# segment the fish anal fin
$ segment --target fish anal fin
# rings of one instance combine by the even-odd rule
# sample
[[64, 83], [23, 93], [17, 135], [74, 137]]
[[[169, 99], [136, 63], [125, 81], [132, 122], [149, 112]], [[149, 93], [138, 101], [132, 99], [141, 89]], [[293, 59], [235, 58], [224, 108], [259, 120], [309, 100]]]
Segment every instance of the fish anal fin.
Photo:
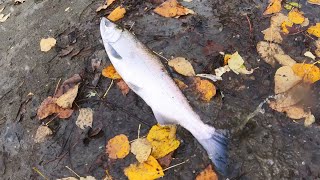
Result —
[[153, 113], [157, 121], [160, 125], [170, 125], [175, 124], [175, 121], [171, 119], [170, 119], [158, 112], [153, 110]]

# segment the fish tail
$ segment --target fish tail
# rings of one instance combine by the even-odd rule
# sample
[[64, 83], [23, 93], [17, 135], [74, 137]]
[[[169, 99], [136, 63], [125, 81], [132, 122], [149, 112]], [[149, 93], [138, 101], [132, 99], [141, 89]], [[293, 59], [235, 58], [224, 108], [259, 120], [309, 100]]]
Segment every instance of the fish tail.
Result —
[[220, 130], [213, 130], [211, 134], [208, 139], [198, 139], [200, 143], [204, 148], [206, 150], [209, 157], [212, 161], [215, 166], [216, 170], [220, 173], [225, 176], [227, 173], [227, 151], [228, 141], [227, 139]]

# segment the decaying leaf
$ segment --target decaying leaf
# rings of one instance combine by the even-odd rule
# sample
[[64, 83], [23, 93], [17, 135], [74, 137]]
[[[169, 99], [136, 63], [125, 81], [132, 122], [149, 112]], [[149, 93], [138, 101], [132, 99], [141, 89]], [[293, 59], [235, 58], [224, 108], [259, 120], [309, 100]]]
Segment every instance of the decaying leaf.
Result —
[[289, 30], [288, 27], [292, 27], [293, 26], [293, 22], [289, 20], [286, 21], [285, 21], [281, 24], [282, 32], [285, 34], [289, 34]]
[[309, 27], [307, 30], [308, 33], [317, 37], [320, 38], [320, 23], [316, 23], [316, 25]]
[[189, 87], [182, 81], [176, 78], [174, 78], [174, 80], [178, 87], [182, 90], [186, 89], [187, 88]]
[[221, 67], [220, 67], [214, 70], [217, 77], [221, 77], [224, 73], [229, 72], [231, 70], [228, 65], [226, 65]]
[[121, 79], [117, 81], [116, 84], [117, 86], [120, 90], [124, 96], [128, 94], [130, 90], [129, 86], [126, 84], [124, 80]]
[[257, 50], [260, 55], [263, 59], [264, 61], [273, 66], [275, 66], [276, 60], [274, 56], [277, 54], [285, 54], [281, 47], [278, 45], [274, 43], [269, 43], [265, 41], [259, 41], [257, 45]]
[[298, 64], [293, 65], [292, 68], [295, 74], [300, 77], [303, 78], [304, 82], [309, 83], [313, 83], [319, 80], [320, 78], [320, 69], [316, 66], [312, 64], [296, 63]]
[[313, 52], [307, 51], [304, 53], [304, 56], [308, 57], [314, 60], [316, 59], [316, 56], [311, 53]]
[[150, 130], [147, 136], [147, 139], [151, 144], [153, 148], [151, 154], [153, 157], [157, 159], [165, 156], [166, 155], [179, 147], [180, 143], [176, 138], [176, 126], [172, 125], [166, 126], [162, 126], [158, 124], [159, 125], [154, 125]]
[[93, 117], [93, 112], [91, 108], [80, 108], [79, 111], [79, 115], [77, 119], [76, 124], [79, 128], [84, 129], [87, 127], [92, 127]]
[[165, 156], [161, 158], [157, 159], [160, 165], [164, 168], [168, 168], [170, 165], [173, 158], [172, 156], [173, 156], [174, 151], [171, 152]]
[[235, 52], [235, 53], [231, 55], [229, 60], [228, 61], [228, 65], [233, 72], [237, 74], [252, 74], [254, 70], [248, 71], [244, 65], [244, 61], [242, 57], [237, 53], [239, 52]]
[[171, 60], [169, 60], [168, 65], [172, 67], [173, 67], [174, 70], [180, 74], [186, 76], [195, 76], [195, 72], [190, 62], [185, 59], [186, 58], [180, 57], [176, 57], [178, 58], [175, 58]]
[[271, 26], [276, 27], [280, 27], [283, 22], [288, 20], [288, 17], [285, 15], [281, 13], [277, 13], [276, 15], [272, 16], [270, 22]]
[[297, 63], [296, 62], [296, 61], [289, 56], [290, 55], [282, 54], [275, 54], [274, 57], [279, 63], [280, 64], [283, 66], [292, 66]]
[[56, 42], [56, 39], [52, 38], [48, 38], [44, 39], [41, 39], [40, 43], [40, 47], [41, 51], [46, 52], [48, 52], [51, 48], [55, 46]]
[[136, 154], [136, 159], [141, 163], [145, 162], [151, 154], [152, 146], [149, 141], [145, 138], [139, 138], [132, 142], [131, 145], [131, 151], [135, 156]]
[[315, 117], [313, 114], [312, 115], [310, 111], [309, 113], [305, 119], [304, 124], [304, 126], [308, 127], [309, 126], [315, 122]]
[[130, 166], [124, 169], [124, 172], [126, 176], [127, 176], [129, 180], [150, 180], [159, 178], [165, 175], [162, 168], [154, 157], [150, 156], [146, 162], [142, 163], [131, 164]]
[[263, 14], [264, 15], [266, 15], [280, 12], [281, 10], [281, 4], [282, 0], [269, 0], [269, 4], [267, 8]]
[[45, 141], [46, 137], [52, 135], [53, 132], [52, 131], [49, 127], [45, 125], [42, 125], [38, 127], [35, 137], [35, 139], [34, 139], [36, 143], [40, 143]]
[[37, 114], [38, 118], [41, 120], [53, 114], [58, 114], [58, 117], [62, 119], [64, 119], [68, 118], [72, 115], [73, 111], [72, 109], [64, 109], [60, 107], [56, 104], [56, 98], [53, 98], [50, 96], [43, 101], [38, 109]]
[[282, 93], [287, 91], [298, 84], [303, 79], [296, 75], [290, 66], [282, 66], [276, 71], [274, 79], [275, 83], [275, 94], [277, 94]]
[[261, 32], [264, 34], [264, 40], [272, 42], [281, 43], [283, 39], [280, 33], [280, 29], [281, 28], [272, 26], [268, 28]]
[[318, 5], [320, 5], [320, 0], [308, 0], [308, 3]]
[[102, 75], [105, 77], [112, 79], [121, 79], [121, 76], [118, 74], [113, 65], [110, 65], [108, 66], [102, 70]]
[[303, 15], [304, 14], [297, 9], [295, 8], [291, 10], [288, 14], [288, 16], [289, 20], [295, 24], [302, 24], [304, 22], [305, 18]]
[[63, 108], [72, 108], [72, 105], [76, 97], [78, 92], [79, 84], [76, 85], [58, 98], [57, 97], [56, 104], [59, 106]]
[[97, 12], [98, 12], [104, 9], [106, 9], [116, 0], [106, 0], [105, 4], [101, 6], [98, 7], [96, 11]]
[[209, 102], [212, 98], [212, 97], [216, 95], [216, 89], [213, 83], [212, 83], [208, 80], [203, 80], [200, 78], [196, 77], [195, 79], [194, 77], [194, 82], [196, 90], [200, 95], [201, 100], [206, 101], [204, 102]]
[[211, 74], [198, 74], [195, 76], [200, 77], [212, 80], [214, 82], [219, 81], [217, 80], [222, 80], [221, 76], [219, 76]]
[[194, 11], [180, 5], [177, 0], [168, 0], [166, 1], [154, 9], [154, 12], [164, 17], [173, 17], [177, 18], [183, 15], [194, 14], [195, 14]]
[[57, 98], [64, 94], [72, 88], [74, 87], [82, 81], [82, 79], [80, 75], [78, 74], [74, 74], [74, 75], [63, 82], [59, 87], [56, 92], [54, 96], [56, 98]]
[[307, 86], [304, 84], [298, 84], [296, 85], [287, 91], [283, 93], [277, 94], [275, 97], [275, 108], [278, 109], [279, 109], [292, 106], [297, 104], [302, 101], [305, 97], [309, 90], [309, 86]]
[[269, 104], [270, 108], [279, 112], [287, 113], [286, 114], [287, 116], [292, 119], [299, 119], [306, 118], [308, 116], [308, 112], [305, 112], [304, 108], [302, 106], [296, 105], [291, 106], [287, 107], [279, 107], [275, 101], [270, 101]]
[[211, 165], [208, 165], [206, 169], [205, 169], [197, 175], [196, 180], [218, 180], [218, 176], [217, 175], [213, 170]]
[[20, 4], [25, 2], [25, 0], [14, 0], [14, 3], [15, 5]]
[[119, 20], [123, 18], [126, 12], [126, 9], [120, 6], [119, 6], [111, 12], [107, 17], [108, 19], [114, 22]]
[[109, 156], [109, 158], [114, 159], [121, 159], [125, 157], [129, 154], [130, 150], [130, 147], [129, 142], [127, 136], [120, 134], [109, 140], [106, 146], [106, 152]]
[[4, 22], [10, 17], [11, 13], [6, 14], [8, 15], [0, 14], [0, 22], [3, 23]]

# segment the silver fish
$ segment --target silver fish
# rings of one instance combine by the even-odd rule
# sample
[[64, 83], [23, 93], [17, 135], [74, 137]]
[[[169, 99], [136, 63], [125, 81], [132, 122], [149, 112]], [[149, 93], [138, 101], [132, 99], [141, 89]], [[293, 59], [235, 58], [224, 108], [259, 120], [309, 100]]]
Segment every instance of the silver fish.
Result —
[[142, 98], [151, 108], [155, 117], [159, 124], [179, 124], [190, 132], [206, 150], [209, 157], [212, 161], [219, 172], [225, 175], [227, 162], [227, 139], [213, 127], [210, 126], [202, 122], [199, 116], [192, 108], [189, 104], [186, 98], [169, 75], [159, 58], [133, 35], [128, 31], [119, 27], [105, 18], [102, 18], [100, 25], [101, 34], [106, 51], [111, 62], [117, 71], [132, 90]]

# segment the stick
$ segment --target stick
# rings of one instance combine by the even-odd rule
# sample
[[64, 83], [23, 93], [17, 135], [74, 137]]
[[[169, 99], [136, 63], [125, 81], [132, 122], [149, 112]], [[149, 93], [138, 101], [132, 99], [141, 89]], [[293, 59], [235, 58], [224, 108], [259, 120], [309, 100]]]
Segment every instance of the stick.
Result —
[[41, 170], [39, 170], [35, 167], [31, 168], [37, 173], [45, 179], [48, 180], [50, 180], [39, 171]]
[[163, 171], [166, 171], [170, 169], [183, 164], [189, 161], [189, 159], [187, 159], [187, 160], [177, 164], [164, 169]]
[[114, 82], [113, 80], [112, 80], [108, 88], [104, 94], [103, 96], [103, 100], [107, 95], [107, 94], [111, 88]]
[[167, 58], [158, 53], [154, 51], [152, 52], [154, 53], [158, 56], [166, 60], [167, 61], [169, 61]]
[[54, 94], [55, 95], [57, 91], [61, 81], [61, 78], [60, 78], [57, 84], [55, 89]]
[[67, 166], [64, 166], [73, 173], [79, 178], [81, 178], [77, 173]]

